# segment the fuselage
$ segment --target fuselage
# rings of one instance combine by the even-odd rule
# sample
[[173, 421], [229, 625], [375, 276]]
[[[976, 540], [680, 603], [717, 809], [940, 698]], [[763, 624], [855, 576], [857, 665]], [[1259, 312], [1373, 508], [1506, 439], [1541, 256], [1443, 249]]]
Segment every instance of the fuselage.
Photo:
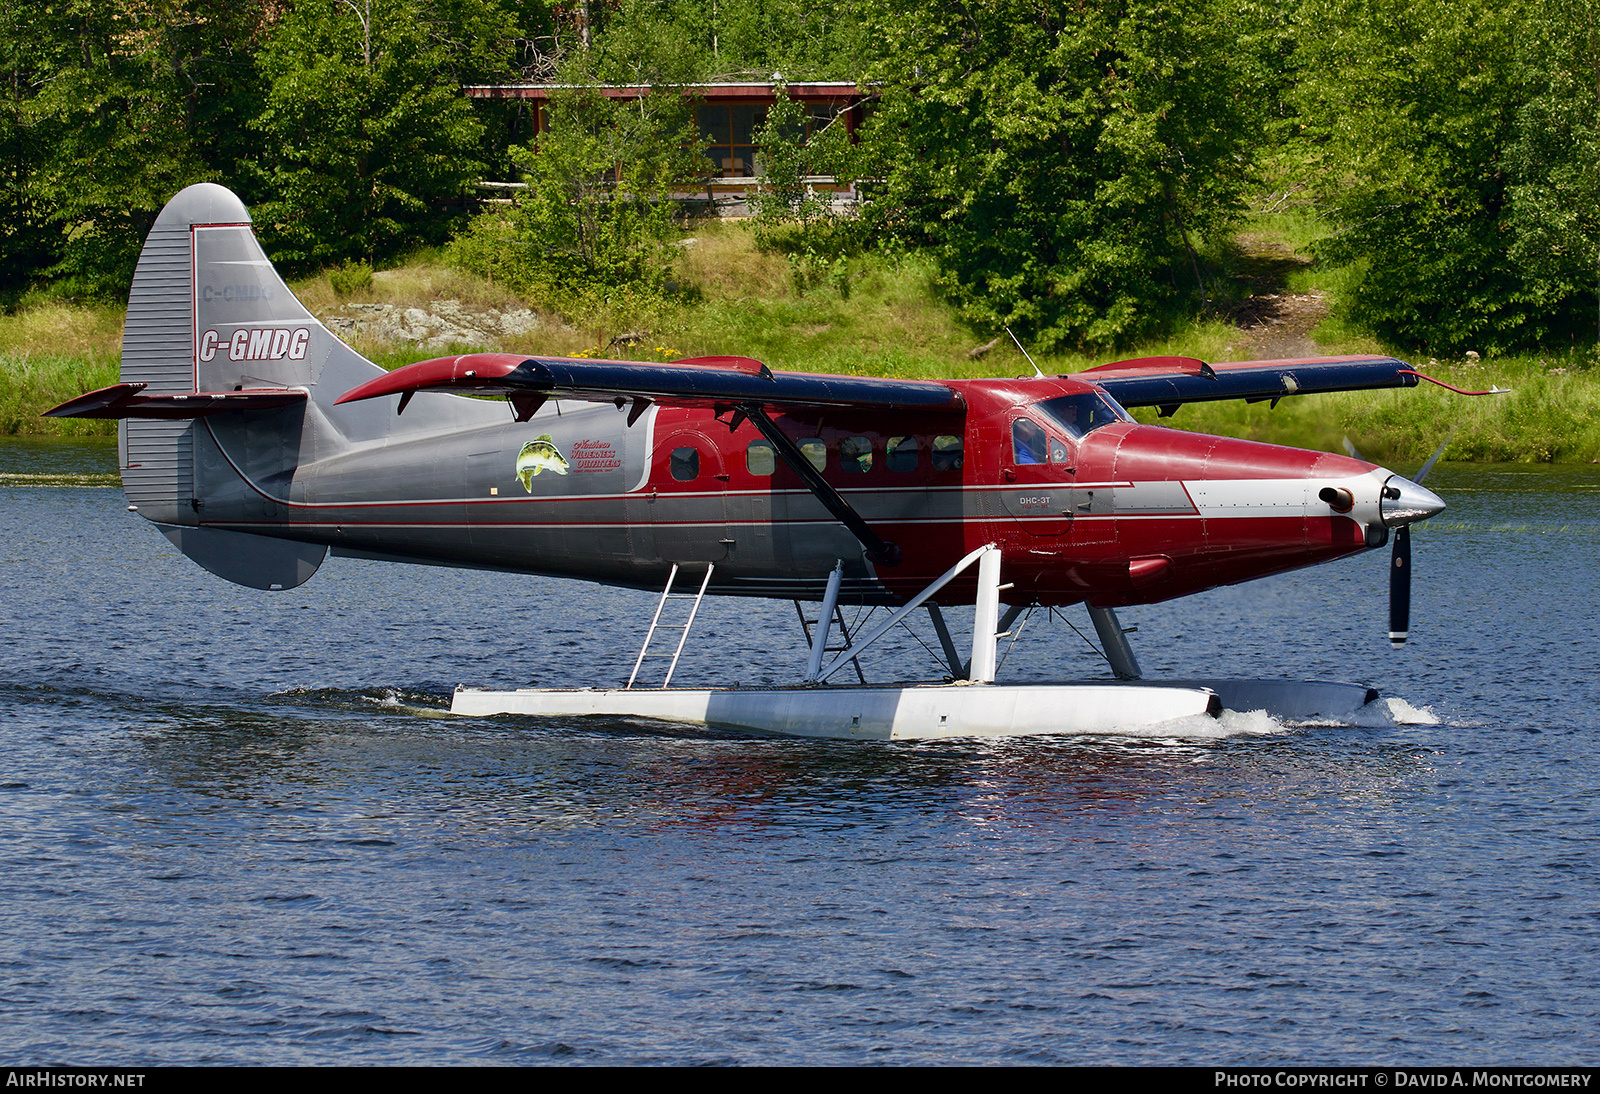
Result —
[[[556, 399], [519, 424], [498, 404], [484, 404], [483, 425], [393, 435], [308, 461], [303, 445], [285, 445], [278, 467], [259, 441], [286, 431], [258, 420], [242, 426], [219, 414], [196, 427], [198, 524], [327, 544], [340, 553], [565, 576], [658, 588], [671, 566], [715, 566], [711, 589], [717, 593], [816, 599], [837, 561], [844, 564], [847, 600], [890, 603], [917, 591], [975, 546], [994, 541], [1003, 549], [1006, 602], [1114, 606], [1158, 601], [1334, 559], [1381, 543], [1381, 492], [1391, 473], [1356, 459], [1135, 423], [1096, 386], [1070, 378], [950, 381], [965, 403], [964, 412], [876, 412], [842, 409], [772, 413], [780, 429], [875, 532], [901, 549], [899, 565], [877, 565], [749, 420], [708, 409], [654, 405], [629, 425], [628, 407]], [[951, 604], [970, 600], [971, 590], [956, 582], [940, 598]], [[462, 397], [422, 392], [417, 402]]]

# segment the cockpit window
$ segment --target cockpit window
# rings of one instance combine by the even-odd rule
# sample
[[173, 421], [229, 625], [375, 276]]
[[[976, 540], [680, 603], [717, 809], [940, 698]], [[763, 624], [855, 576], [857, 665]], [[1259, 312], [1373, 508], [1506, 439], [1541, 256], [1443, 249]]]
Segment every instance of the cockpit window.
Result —
[[1033, 409], [1054, 422], [1073, 438], [1080, 438], [1097, 428], [1117, 422], [1133, 420], [1122, 409], [1102, 394], [1092, 392], [1055, 398], [1036, 404]]
[[1069, 449], [1065, 442], [1047, 433], [1041, 426], [1027, 418], [1016, 418], [1012, 426], [1014, 459], [1016, 464], [1067, 464], [1071, 462]]
[[1016, 464], [1038, 464], [1048, 462], [1048, 439], [1046, 433], [1040, 426], [1026, 418], [1018, 418], [1012, 424], [1014, 455]]

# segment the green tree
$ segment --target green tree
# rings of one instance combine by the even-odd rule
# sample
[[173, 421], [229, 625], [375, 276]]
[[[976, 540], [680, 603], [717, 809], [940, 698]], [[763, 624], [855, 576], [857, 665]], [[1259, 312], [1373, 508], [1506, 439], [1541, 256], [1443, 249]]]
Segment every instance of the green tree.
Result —
[[1593, 224], [1595, 83], [1570, 65], [1579, 38], [1560, 32], [1569, 49], [1556, 56], [1540, 56], [1545, 46], [1519, 42], [1532, 29], [1556, 30], [1562, 18], [1538, 20], [1539, 0], [1309, 0], [1306, 10], [1300, 94], [1308, 132], [1321, 149], [1320, 178], [1336, 232], [1321, 248], [1327, 259], [1355, 264], [1362, 274], [1349, 303], [1350, 316], [1400, 346], [1436, 353], [1501, 352], [1565, 342], [1573, 336], [1583, 310], [1570, 257], [1582, 248], [1583, 223]]
[[672, 266], [675, 209], [668, 196], [675, 183], [695, 176], [701, 169], [686, 99], [671, 88], [632, 102], [609, 99], [592, 88], [579, 88], [549, 100], [548, 126], [534, 148], [511, 150], [529, 185], [514, 207], [482, 213], [451, 247], [459, 264], [559, 303], [565, 298], [603, 295], [612, 290], [649, 295], [661, 292]]
[[624, 0], [607, 12], [596, 2], [590, 4], [595, 24], [595, 75], [608, 82], [655, 82], [660, 72], [677, 84], [732, 77], [768, 79], [775, 72], [790, 80], [855, 80], [867, 61], [867, 18], [863, 6], [843, 0]]
[[123, 294], [147, 230], [170, 194], [192, 182], [222, 177], [250, 153], [238, 119], [252, 110], [254, 78], [249, 54], [264, 17], [262, 4], [228, 4], [218, 0], [153, 0], [143, 3], [70, 1], [14, 6], [7, 0], [1, 9], [8, 94], [0, 134], [9, 169], [6, 180], [7, 245], [3, 278], [14, 286], [49, 271], [71, 292]]
[[1204, 296], [1197, 250], [1203, 237], [1223, 227], [1240, 207], [1255, 126], [1221, 0], [1088, 0], [1070, 8], [1028, 0], [906, 0], [881, 10], [872, 33], [880, 57], [870, 75], [882, 84], [882, 101], [869, 127], [872, 156], [885, 183], [869, 211], [882, 227], [929, 246], [940, 265], [943, 287], [976, 329], [991, 331], [1010, 324], [1045, 348], [1119, 345], [1149, 333]]
[[[439, 9], [416, 0], [310, 0], [295, 7], [278, 26], [258, 59], [269, 85], [263, 110], [253, 124], [267, 138], [267, 184], [274, 196], [256, 213], [272, 257], [293, 266], [326, 265], [348, 258], [375, 259], [412, 242], [444, 239], [451, 228], [440, 204], [464, 197], [483, 170], [478, 147], [483, 128], [460, 91], [457, 74], [463, 66], [461, 51], [454, 51]], [[502, 21], [480, 6], [484, 32], [510, 37]]]
[[760, 148], [760, 169], [763, 182], [750, 199], [760, 221], [767, 226], [794, 221], [803, 229], [832, 214], [832, 203], [809, 186], [807, 179], [817, 176], [849, 177], [855, 168], [842, 114], [824, 125], [817, 125], [808, 138], [806, 109], [789, 95], [785, 81], [776, 83], [776, 100], [753, 137]]
[[0, 0], [0, 76], [5, 82], [0, 91], [0, 295], [13, 296], [41, 271], [59, 260], [61, 230], [50, 224], [41, 189], [41, 172], [55, 135], [37, 110], [36, 96], [49, 71], [49, 49], [43, 29], [45, 12], [28, 0]]
[[1507, 155], [1511, 178], [1511, 259], [1524, 272], [1528, 294], [1553, 314], [1552, 335], [1586, 341], [1597, 334], [1597, 297], [1600, 292], [1600, 4], [1592, 0], [1530, 0], [1516, 45], [1522, 85], [1530, 89], [1517, 114], [1514, 139]]

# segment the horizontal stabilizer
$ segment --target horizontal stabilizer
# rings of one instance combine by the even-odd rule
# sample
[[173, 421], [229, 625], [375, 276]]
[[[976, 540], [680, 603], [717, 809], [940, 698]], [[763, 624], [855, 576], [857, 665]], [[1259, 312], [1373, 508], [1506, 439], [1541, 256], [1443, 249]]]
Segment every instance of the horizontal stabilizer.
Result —
[[343, 393], [338, 404], [390, 395], [408, 396], [416, 391], [451, 391], [461, 394], [505, 395], [513, 399], [539, 397], [611, 402], [623, 398], [644, 399], [676, 406], [716, 407], [742, 404], [964, 412], [964, 402], [953, 389], [937, 381], [901, 380], [833, 375], [773, 372], [753, 359], [729, 357], [700, 358], [668, 363], [535, 357], [485, 353], [429, 360], [402, 367]]
[[308, 392], [298, 389], [254, 389], [224, 392], [171, 393], [144, 395], [145, 383], [118, 383], [77, 397], [44, 412], [43, 416], [109, 419], [192, 419], [225, 412], [256, 411], [275, 409], [304, 402]]
[[1234, 399], [1275, 400], [1292, 395], [1367, 389], [1411, 387], [1418, 383], [1418, 376], [1406, 362], [1387, 356], [1357, 355], [1336, 357], [1217, 363], [1208, 367], [1193, 358], [1150, 358], [1115, 363], [1086, 371], [1078, 377], [1102, 387], [1125, 407], [1160, 406], [1165, 414], [1185, 403]]

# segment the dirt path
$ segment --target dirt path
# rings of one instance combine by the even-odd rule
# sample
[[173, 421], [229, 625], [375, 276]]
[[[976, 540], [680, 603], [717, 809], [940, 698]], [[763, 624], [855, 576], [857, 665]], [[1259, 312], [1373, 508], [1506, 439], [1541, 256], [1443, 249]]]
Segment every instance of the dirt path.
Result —
[[1242, 360], [1263, 360], [1317, 356], [1323, 352], [1310, 337], [1310, 332], [1328, 315], [1328, 306], [1322, 293], [1274, 293], [1253, 295], [1246, 304], [1252, 313], [1236, 317], [1238, 328], [1232, 340], [1233, 354]]
[[1279, 243], [1247, 235], [1239, 238], [1247, 280], [1253, 284], [1254, 292], [1231, 311], [1237, 329], [1230, 345], [1229, 356], [1242, 360], [1263, 360], [1317, 356], [1321, 352], [1309, 334], [1328, 315], [1328, 304], [1321, 292], [1291, 293], [1282, 288], [1290, 271], [1308, 265], [1310, 261]]

